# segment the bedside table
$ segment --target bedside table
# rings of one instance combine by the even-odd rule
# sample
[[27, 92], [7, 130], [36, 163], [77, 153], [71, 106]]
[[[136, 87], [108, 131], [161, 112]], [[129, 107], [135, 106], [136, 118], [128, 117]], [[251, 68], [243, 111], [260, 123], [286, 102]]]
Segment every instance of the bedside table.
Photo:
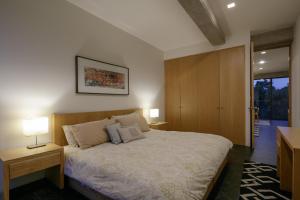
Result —
[[160, 130], [168, 130], [168, 122], [155, 122], [157, 123], [153, 123], [149, 124], [150, 128]]
[[61, 189], [65, 188], [64, 187], [64, 151], [63, 147], [53, 144], [47, 144], [46, 146], [33, 149], [21, 148], [0, 151], [0, 159], [3, 163], [3, 200], [9, 200], [9, 190], [10, 180], [16, 178], [20, 176], [27, 175], [34, 172], [42, 170], [47, 169], [46, 176], [51, 181]]

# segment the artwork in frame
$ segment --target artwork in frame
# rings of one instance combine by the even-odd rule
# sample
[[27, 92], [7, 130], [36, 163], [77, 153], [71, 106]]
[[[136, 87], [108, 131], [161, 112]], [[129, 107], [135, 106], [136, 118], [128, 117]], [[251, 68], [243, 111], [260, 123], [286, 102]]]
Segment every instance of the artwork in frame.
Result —
[[88, 58], [80, 56], [76, 56], [76, 93], [97, 94], [102, 94], [123, 95], [129, 95], [129, 68], [108, 63]]

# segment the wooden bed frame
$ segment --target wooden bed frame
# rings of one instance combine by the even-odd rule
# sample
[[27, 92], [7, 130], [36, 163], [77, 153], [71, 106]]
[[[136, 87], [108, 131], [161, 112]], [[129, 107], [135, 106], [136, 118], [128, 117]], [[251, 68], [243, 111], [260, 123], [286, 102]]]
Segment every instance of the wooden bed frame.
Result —
[[[106, 118], [110, 118], [113, 116], [120, 115], [129, 114], [133, 112], [138, 112], [142, 114], [142, 109], [137, 108], [135, 109], [120, 110], [106, 111], [93, 112], [71, 113], [54, 113], [52, 116], [52, 142], [58, 145], [63, 146], [68, 145], [62, 128], [63, 125], [69, 125], [87, 122], [92, 121], [101, 120]], [[67, 177], [67, 182], [66, 180], [67, 185], [80, 193], [90, 199], [95, 200], [93, 199], [104, 200], [110, 200], [110, 198], [106, 197], [98, 192], [95, 191], [81, 184], [74, 179]], [[204, 196], [203, 200], [206, 200], [211, 192], [228, 161], [228, 155], [227, 155], [220, 166], [215, 176], [212, 180], [209, 185], [206, 193]]]
[[82, 123], [92, 121], [102, 120], [106, 118], [110, 118], [113, 116], [129, 114], [133, 112], [140, 112], [142, 115], [142, 109], [136, 108], [134, 109], [121, 110], [105, 111], [93, 112], [71, 113], [54, 113], [52, 116], [52, 142], [58, 145], [62, 146], [66, 146], [67, 142], [62, 128], [63, 125], [70, 125]]

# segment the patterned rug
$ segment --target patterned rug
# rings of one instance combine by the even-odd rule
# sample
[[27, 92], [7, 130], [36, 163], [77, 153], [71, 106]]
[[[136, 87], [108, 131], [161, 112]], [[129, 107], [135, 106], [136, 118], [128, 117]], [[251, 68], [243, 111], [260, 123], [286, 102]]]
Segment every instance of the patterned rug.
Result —
[[272, 199], [287, 200], [291, 199], [291, 194], [280, 190], [280, 182], [277, 176], [277, 170], [275, 166], [264, 164], [257, 163], [250, 161], [246, 161], [244, 164], [244, 168], [241, 182], [240, 191], [240, 200], [257, 200]]

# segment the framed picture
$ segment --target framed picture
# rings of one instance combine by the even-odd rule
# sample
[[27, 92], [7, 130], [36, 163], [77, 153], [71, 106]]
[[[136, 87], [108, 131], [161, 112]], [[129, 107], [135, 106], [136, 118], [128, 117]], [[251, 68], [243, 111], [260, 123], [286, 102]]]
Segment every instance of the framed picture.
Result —
[[108, 63], [80, 56], [76, 56], [76, 93], [95, 94], [103, 94], [124, 95], [129, 95], [129, 68]]

